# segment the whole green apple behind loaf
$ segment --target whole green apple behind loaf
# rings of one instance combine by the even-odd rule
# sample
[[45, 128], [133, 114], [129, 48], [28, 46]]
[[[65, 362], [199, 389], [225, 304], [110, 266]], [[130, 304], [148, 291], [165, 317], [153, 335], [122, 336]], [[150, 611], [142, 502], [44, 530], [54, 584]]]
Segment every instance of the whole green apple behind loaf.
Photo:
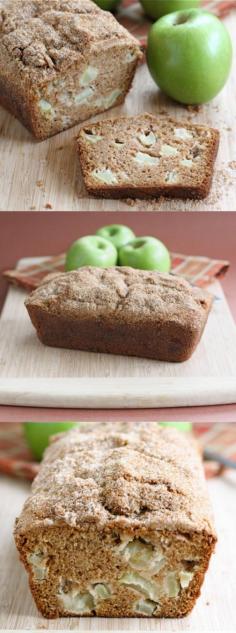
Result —
[[118, 249], [134, 239], [135, 239], [135, 235], [133, 231], [128, 227], [124, 225], [112, 224], [114, 225], [109, 225], [102, 227], [97, 230], [96, 234], [112, 242], [113, 245]]
[[155, 82], [166, 95], [183, 104], [198, 105], [212, 100], [223, 88], [229, 76], [232, 62], [232, 43], [228, 32], [222, 22], [214, 15], [202, 10], [193, 9], [188, 11], [181, 11], [164, 16], [151, 27], [148, 38], [147, 61], [150, 72]]
[[197, 8], [200, 4], [200, 0], [140, 0], [146, 14], [151, 18], [158, 19], [164, 15], [177, 11], [182, 10], [186, 10], [192, 8]]
[[30, 449], [35, 459], [39, 461], [42, 459], [44, 452], [48, 445], [50, 441], [50, 437], [59, 433], [65, 432], [71, 429], [79, 423], [73, 422], [28, 422], [23, 425], [25, 438]]
[[121, 0], [93, 0], [101, 9], [111, 11], [115, 10], [118, 6], [120, 4]]
[[[66, 256], [65, 271], [75, 270], [87, 265], [112, 267], [116, 262], [122, 266], [128, 266], [139, 269], [148, 270], [157, 270], [160, 272], [169, 272], [171, 268], [171, 259], [170, 254], [165, 245], [159, 240], [154, 237], [142, 237], [136, 238], [133, 232], [128, 226], [115, 224], [105, 226], [98, 229], [95, 236], [84, 236], [75, 241], [68, 249]], [[111, 248], [109, 246], [110, 242]]]
[[65, 270], [68, 271], [83, 267], [84, 266], [111, 267], [117, 264], [118, 254], [116, 249], [112, 242], [98, 235], [88, 235], [76, 240], [70, 247], [66, 255]]
[[170, 272], [171, 266], [171, 257], [165, 245], [159, 240], [153, 237], [148, 236], [137, 238], [127, 244], [124, 245], [120, 248], [118, 262], [122, 266], [128, 266], [139, 269], [150, 270], [157, 270], [160, 272]]

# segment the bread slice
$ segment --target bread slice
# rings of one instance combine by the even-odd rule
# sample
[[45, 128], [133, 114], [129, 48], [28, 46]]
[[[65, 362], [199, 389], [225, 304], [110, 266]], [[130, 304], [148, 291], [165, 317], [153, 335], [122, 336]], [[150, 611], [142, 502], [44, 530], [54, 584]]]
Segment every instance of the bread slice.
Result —
[[219, 145], [219, 131], [208, 127], [192, 124], [186, 121], [176, 121], [166, 117], [156, 117], [147, 113], [137, 116], [107, 120], [87, 125], [81, 129], [77, 140], [80, 160], [84, 179], [88, 193], [96, 197], [116, 198], [129, 197], [146, 198], [162, 196], [177, 198], [189, 198], [198, 199], [205, 198], [209, 193], [213, 176], [213, 168]]

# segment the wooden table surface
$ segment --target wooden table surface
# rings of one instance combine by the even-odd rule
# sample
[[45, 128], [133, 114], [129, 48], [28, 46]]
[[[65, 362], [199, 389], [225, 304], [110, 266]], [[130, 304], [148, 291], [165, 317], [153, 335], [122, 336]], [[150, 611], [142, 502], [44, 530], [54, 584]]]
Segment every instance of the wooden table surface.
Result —
[[[220, 149], [217, 160], [212, 191], [206, 200], [197, 202], [175, 200], [157, 201], [153, 202], [137, 201], [131, 206], [125, 201], [97, 200], [88, 197], [83, 184], [75, 149], [75, 138], [79, 125], [42, 143], [36, 143], [26, 129], [4, 110], [0, 107], [0, 128], [1, 132], [0, 145], [0, 210], [20, 211], [27, 210], [43, 210], [50, 208], [55, 210], [96, 211], [154, 210], [167, 211], [174, 210], [183, 211], [187, 210], [232, 211], [236, 209], [236, 112], [235, 108], [236, 98], [236, 58], [234, 58], [234, 66], [230, 79], [221, 94], [209, 104], [203, 106], [198, 112], [189, 110], [165, 97], [156, 87], [144, 63], [138, 70], [133, 87], [123, 106], [114, 109], [96, 118], [114, 117], [120, 114], [131, 115], [147, 111], [157, 115], [162, 111], [180, 120], [186, 118], [192, 122], [206, 124], [220, 129], [221, 137]], [[224, 20], [235, 43], [236, 37], [236, 11]]]
[[134, 619], [127, 619], [73, 618], [57, 620], [48, 620], [41, 617], [37, 611], [28, 588], [26, 574], [19, 561], [12, 536], [12, 531], [15, 518], [19, 514], [23, 503], [29, 492], [29, 485], [25, 482], [15, 480], [1, 476], [0, 481], [0, 536], [1, 540], [0, 555], [0, 628], [11, 630], [27, 629], [33, 631], [37, 629], [51, 630], [104, 631], [148, 631], [189, 632], [196, 631], [207, 632], [233, 632], [236, 628], [236, 603], [235, 599], [236, 573], [235, 539], [236, 529], [236, 474], [228, 470], [224, 477], [212, 479], [208, 482], [210, 495], [213, 505], [218, 536], [218, 542], [215, 554], [212, 559], [200, 598], [192, 613], [186, 618], [178, 620]]

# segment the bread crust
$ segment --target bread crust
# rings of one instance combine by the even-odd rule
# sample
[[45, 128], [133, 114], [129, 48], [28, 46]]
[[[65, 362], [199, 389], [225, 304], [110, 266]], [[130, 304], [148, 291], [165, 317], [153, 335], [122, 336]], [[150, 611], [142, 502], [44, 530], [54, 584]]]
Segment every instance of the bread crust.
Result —
[[57, 347], [141, 357], [170, 362], [182, 362], [190, 358], [201, 338], [212, 303], [212, 296], [198, 288], [192, 288], [188, 282], [181, 278], [151, 271], [143, 271], [122, 267], [105, 269], [86, 267], [78, 270], [58, 276], [31, 293], [25, 304], [39, 338], [44, 344]]
[[[110, 597], [90, 607], [90, 612], [76, 615], [97, 615], [101, 617], [146, 617], [136, 610], [136, 602], [140, 597], [140, 589], [122, 585], [123, 574], [130, 570], [130, 564], [122, 553], [123, 543], [152, 543], [153, 548], [161, 548], [165, 560], [164, 567], [152, 576], [160, 593], [153, 617], [181, 617], [191, 611], [200, 593], [201, 586], [216, 542], [216, 537], [199, 452], [194, 443], [186, 436], [174, 430], [147, 423], [121, 423], [113, 425], [108, 423], [84, 424], [68, 433], [57, 436], [46, 454], [38, 476], [33, 484], [31, 496], [26, 502], [15, 528], [15, 540], [21, 559], [29, 574], [30, 587], [38, 607], [43, 615], [50, 618], [75, 615], [73, 610], [63, 607], [59, 588], [62, 578], [67, 578], [67, 597], [72, 585], [74, 596], [78, 584], [82, 596], [94, 580], [106, 583], [111, 589]], [[180, 588], [176, 596], [171, 596], [160, 590], [169, 574], [178, 576], [183, 567], [193, 572], [188, 586]], [[45, 577], [37, 580], [29, 556], [39, 550], [43, 551], [47, 573]], [[150, 580], [150, 571], [140, 572]]]

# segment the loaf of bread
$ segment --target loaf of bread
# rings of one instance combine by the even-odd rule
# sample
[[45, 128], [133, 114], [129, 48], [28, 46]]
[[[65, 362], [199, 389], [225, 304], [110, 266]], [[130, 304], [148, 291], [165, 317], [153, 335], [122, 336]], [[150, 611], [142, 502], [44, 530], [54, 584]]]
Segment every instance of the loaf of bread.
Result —
[[160, 427], [155, 423], [131, 423], [88, 424], [56, 437], [47, 451], [39, 473], [33, 484], [32, 491], [16, 524], [15, 538], [20, 557], [28, 572], [30, 587], [38, 608], [43, 615], [49, 618], [82, 615], [114, 617], [181, 617], [191, 611], [198, 597], [216, 540], [200, 456], [196, 447], [186, 435], [173, 429]]
[[138, 61], [141, 56], [139, 43], [117, 22], [112, 14], [102, 10], [91, 0], [14, 0], [2, 0], [0, 8], [0, 103], [21, 120], [38, 139], [44, 139], [112, 107], [122, 103], [130, 87]]
[[33, 291], [26, 301], [26, 307], [41, 342], [50, 346], [141, 357], [172, 362], [186, 361], [192, 354], [199, 342], [205, 326], [212, 301], [212, 296], [198, 288], [194, 288], [184, 279], [171, 275], [123, 267], [105, 268], [85, 267], [75, 271], [63, 273]]
[[77, 142], [80, 161], [85, 184], [89, 194], [97, 197], [118, 198], [126, 197], [145, 198], [163, 196], [178, 198], [189, 198], [198, 199], [206, 197], [210, 191], [213, 175], [213, 169], [219, 143], [219, 132], [208, 127], [192, 124], [185, 120], [180, 122], [163, 116], [157, 117], [147, 114], [137, 116], [106, 120], [88, 125], [80, 130]]

